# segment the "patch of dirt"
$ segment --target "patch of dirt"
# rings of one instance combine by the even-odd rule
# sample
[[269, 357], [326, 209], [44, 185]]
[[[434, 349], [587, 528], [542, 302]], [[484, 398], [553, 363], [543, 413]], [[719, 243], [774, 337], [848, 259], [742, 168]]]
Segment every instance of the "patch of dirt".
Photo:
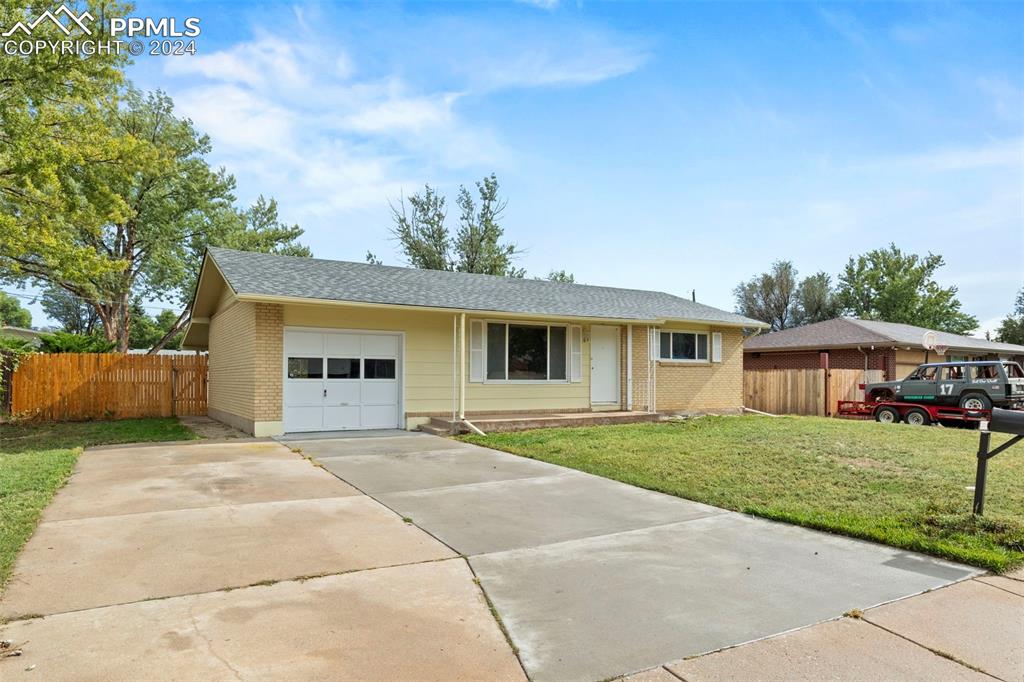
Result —
[[235, 438], [248, 438], [249, 435], [230, 426], [221, 422], [216, 421], [208, 417], [198, 416], [188, 416], [184, 417], [179, 417], [179, 422], [189, 428], [202, 438], [214, 439]]

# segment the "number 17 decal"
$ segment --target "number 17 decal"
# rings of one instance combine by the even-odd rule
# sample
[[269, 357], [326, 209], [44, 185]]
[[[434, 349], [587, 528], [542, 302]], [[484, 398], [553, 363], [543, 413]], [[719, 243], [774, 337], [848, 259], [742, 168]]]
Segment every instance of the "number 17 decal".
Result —
[[953, 384], [940, 384], [940, 395], [947, 396], [951, 396], [953, 389]]

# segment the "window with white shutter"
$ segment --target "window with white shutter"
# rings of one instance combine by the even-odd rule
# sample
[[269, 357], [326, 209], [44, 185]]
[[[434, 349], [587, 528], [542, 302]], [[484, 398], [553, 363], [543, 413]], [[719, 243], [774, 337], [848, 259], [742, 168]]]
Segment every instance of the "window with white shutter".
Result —
[[473, 320], [470, 324], [470, 359], [469, 382], [483, 382], [484, 378], [484, 351], [485, 345], [484, 325], [483, 321]]
[[578, 326], [572, 326], [571, 331], [570, 354], [570, 381], [574, 383], [582, 382], [582, 327]]
[[712, 332], [712, 344], [711, 361], [719, 364], [722, 360], [722, 334], [717, 332]]

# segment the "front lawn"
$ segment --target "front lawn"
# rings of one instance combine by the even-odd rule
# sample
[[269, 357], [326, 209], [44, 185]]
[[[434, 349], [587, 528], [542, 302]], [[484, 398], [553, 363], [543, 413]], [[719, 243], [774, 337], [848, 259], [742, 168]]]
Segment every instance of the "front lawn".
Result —
[[195, 439], [197, 435], [174, 419], [153, 418], [128, 420], [73, 423], [21, 424], [0, 424], [0, 590], [5, 585], [19, 550], [33, 532], [44, 508], [48, 505], [54, 494], [66, 481], [74, 467], [76, 459], [84, 447], [105, 444]]
[[[975, 431], [808, 417], [743, 417], [710, 417], [666, 423], [539, 430], [464, 436], [464, 440], [725, 508], [919, 551], [1001, 572], [1024, 563], [1024, 443], [990, 460], [984, 519], [970, 515], [978, 439]], [[1007, 438], [993, 435], [993, 448]]]

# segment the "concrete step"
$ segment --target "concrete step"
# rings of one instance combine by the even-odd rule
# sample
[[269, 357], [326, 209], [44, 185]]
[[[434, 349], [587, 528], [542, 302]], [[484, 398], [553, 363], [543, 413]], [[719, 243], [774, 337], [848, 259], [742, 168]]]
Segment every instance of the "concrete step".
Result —
[[447, 436], [451, 435], [449, 428], [435, 425], [433, 424], [423, 424], [418, 427], [418, 431], [440, 436]]

